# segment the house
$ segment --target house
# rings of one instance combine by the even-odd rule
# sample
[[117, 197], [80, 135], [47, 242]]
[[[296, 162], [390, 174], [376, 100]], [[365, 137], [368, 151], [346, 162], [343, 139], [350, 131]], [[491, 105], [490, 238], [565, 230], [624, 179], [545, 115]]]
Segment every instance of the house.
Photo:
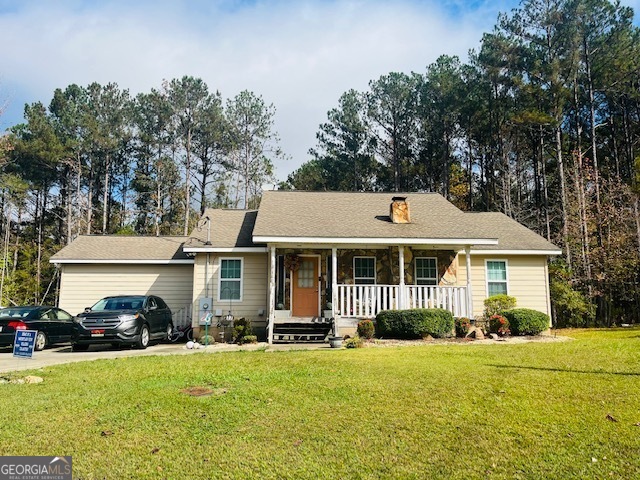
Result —
[[59, 305], [75, 313], [108, 294], [152, 292], [164, 297], [174, 311], [190, 316], [194, 325], [200, 325], [209, 312], [217, 322], [229, 315], [251, 319], [254, 328], [272, 342], [280, 322], [317, 322], [324, 318], [334, 318], [338, 335], [353, 334], [359, 319], [372, 318], [382, 309], [445, 308], [460, 318], [481, 316], [485, 297], [504, 292], [517, 298], [518, 305], [550, 314], [548, 258], [561, 253], [555, 245], [503, 214], [463, 212], [436, 193], [368, 193], [265, 191], [258, 210], [206, 210], [198, 226], [189, 237], [145, 237], [81, 236], [51, 258], [61, 269]]

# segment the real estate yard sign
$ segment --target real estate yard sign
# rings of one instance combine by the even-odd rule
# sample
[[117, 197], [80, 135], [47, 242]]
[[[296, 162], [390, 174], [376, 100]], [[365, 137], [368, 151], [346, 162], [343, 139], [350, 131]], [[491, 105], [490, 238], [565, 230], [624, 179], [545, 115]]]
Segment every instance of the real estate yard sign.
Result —
[[35, 342], [37, 331], [33, 330], [17, 330], [15, 334], [14, 346], [13, 351], [13, 356], [23, 358], [32, 358], [35, 346]]

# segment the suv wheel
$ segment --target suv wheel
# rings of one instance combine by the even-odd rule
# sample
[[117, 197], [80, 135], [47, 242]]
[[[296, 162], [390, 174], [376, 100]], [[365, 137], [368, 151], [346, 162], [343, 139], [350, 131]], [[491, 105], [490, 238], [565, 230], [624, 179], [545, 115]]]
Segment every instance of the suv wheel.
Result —
[[150, 335], [148, 325], [144, 324], [141, 329], [140, 336], [139, 340], [137, 344], [137, 347], [141, 349], [146, 349], [149, 344], [150, 340]]
[[173, 325], [170, 321], [167, 325], [166, 332], [166, 341], [170, 341], [172, 339], [173, 333]]

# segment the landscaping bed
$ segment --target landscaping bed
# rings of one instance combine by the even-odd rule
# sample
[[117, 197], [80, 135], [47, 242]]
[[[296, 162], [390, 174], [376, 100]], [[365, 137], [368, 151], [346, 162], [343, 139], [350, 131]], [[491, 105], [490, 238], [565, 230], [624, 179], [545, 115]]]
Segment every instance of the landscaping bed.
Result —
[[484, 345], [491, 344], [517, 344], [534, 342], [537, 343], [543, 343], [564, 342], [573, 340], [572, 338], [564, 335], [552, 335], [518, 336], [509, 336], [501, 337], [495, 340], [488, 337], [482, 340], [478, 340], [470, 337], [464, 338], [453, 337], [445, 338], [435, 338], [410, 340], [404, 339], [374, 339], [362, 342], [364, 347], [379, 347], [402, 346], [420, 346], [450, 344], [460, 344], [465, 345], [480, 344]]

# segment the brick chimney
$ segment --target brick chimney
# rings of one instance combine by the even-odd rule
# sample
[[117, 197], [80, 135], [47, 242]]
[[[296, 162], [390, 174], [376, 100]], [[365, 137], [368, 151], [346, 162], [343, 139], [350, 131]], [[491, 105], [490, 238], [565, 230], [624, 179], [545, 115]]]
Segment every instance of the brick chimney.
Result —
[[395, 196], [397, 197], [392, 197], [392, 202], [390, 206], [390, 212], [389, 216], [392, 222], [396, 224], [402, 224], [411, 223], [410, 217], [409, 204], [406, 197]]

